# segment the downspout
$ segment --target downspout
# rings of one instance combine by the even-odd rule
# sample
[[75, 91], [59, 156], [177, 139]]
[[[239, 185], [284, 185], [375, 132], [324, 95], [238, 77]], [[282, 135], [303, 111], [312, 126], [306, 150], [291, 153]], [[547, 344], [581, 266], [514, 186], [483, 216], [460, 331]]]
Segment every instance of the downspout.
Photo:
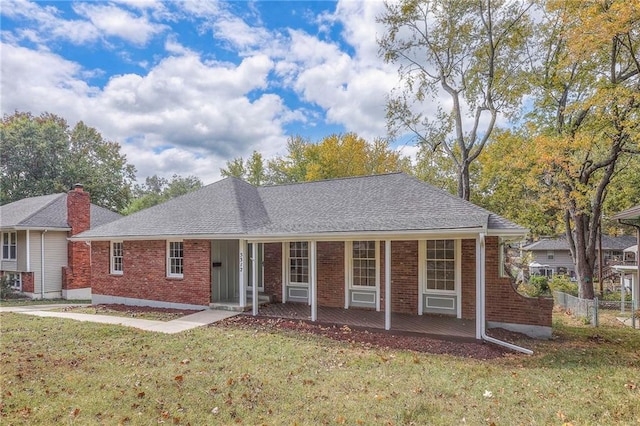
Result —
[[45, 249], [45, 235], [48, 231], [46, 229], [42, 231], [41, 236], [41, 291], [41, 298], [44, 299], [45, 291], [44, 292], [45, 274], [45, 255], [44, 257]]
[[479, 233], [479, 242], [480, 254], [479, 258], [480, 262], [479, 268], [480, 276], [480, 296], [481, 322], [480, 326], [482, 339], [485, 341], [509, 348], [509, 349], [530, 355], [532, 355], [533, 351], [513, 344], [496, 339], [487, 335], [486, 332], [486, 297], [485, 299], [486, 291], [485, 268], [485, 233]]

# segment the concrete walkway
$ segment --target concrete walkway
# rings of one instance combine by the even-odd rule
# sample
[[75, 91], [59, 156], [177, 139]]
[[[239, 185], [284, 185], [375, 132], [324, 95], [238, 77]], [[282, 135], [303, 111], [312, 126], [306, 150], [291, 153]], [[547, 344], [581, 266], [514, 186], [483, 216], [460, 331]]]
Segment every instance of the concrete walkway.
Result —
[[9, 312], [25, 314], [43, 317], [65, 318], [80, 321], [127, 326], [149, 331], [172, 334], [210, 324], [239, 314], [239, 312], [207, 309], [169, 322], [124, 317], [88, 314], [84, 314], [69, 312], [50, 312], [54, 309], [69, 307], [88, 306], [90, 305], [64, 304], [52, 304], [50, 305], [35, 305], [12, 307], [0, 307], [0, 312]]

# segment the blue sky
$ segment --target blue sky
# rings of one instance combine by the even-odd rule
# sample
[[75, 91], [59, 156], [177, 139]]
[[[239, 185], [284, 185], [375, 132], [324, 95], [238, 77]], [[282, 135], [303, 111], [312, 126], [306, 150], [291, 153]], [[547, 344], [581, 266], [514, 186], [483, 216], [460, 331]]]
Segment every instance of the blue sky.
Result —
[[[45, 111], [60, 115], [73, 124], [81, 120], [99, 130], [107, 139], [119, 142], [130, 163], [136, 166], [140, 181], [150, 175], [198, 175], [206, 184], [216, 180], [227, 160], [259, 150], [268, 157], [285, 154], [287, 137], [298, 134], [316, 141], [332, 133], [355, 132], [368, 139], [386, 136], [384, 98], [397, 83], [396, 69], [378, 58], [376, 39], [385, 31], [374, 20], [384, 9], [382, 1], [239, 1], [233, 2], [132, 0], [35, 2], [24, 0], [1, 0], [1, 107], [3, 115], [18, 110], [39, 114]], [[415, 154], [414, 146], [398, 146], [406, 156]]]

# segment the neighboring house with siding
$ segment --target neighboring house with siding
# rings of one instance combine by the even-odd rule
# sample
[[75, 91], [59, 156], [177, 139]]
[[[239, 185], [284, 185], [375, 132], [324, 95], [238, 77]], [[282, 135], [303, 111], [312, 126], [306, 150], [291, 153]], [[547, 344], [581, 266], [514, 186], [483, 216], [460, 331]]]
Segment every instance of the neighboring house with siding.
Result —
[[2, 251], [0, 259], [0, 274], [10, 278], [15, 289], [33, 298], [45, 298], [91, 299], [90, 276], [90, 248], [85, 242], [68, 242], [68, 237], [97, 226], [119, 219], [121, 215], [90, 203], [89, 193], [84, 191], [80, 184], [74, 189], [67, 194], [63, 193], [27, 198], [8, 204], [0, 206], [0, 240], [2, 244]]
[[612, 267], [620, 273], [621, 284], [626, 288], [628, 286], [632, 296], [632, 300], [636, 308], [640, 307], [640, 239], [640, 204], [615, 215], [611, 218], [618, 221], [618, 222], [635, 228], [636, 236], [634, 244], [625, 250], [625, 261], [621, 264]]
[[454, 318], [475, 320], [477, 339], [483, 338], [485, 326], [499, 326], [539, 336], [550, 336], [552, 300], [527, 298], [515, 292], [509, 278], [502, 276], [502, 240], [522, 239], [527, 230], [499, 216], [403, 173], [348, 178], [275, 186], [255, 187], [232, 176], [185, 195], [77, 235], [71, 240], [91, 243], [92, 299], [94, 303], [116, 303], [177, 308], [204, 309], [224, 303], [243, 309], [252, 306], [254, 314], [258, 314], [260, 296], [278, 303], [300, 303], [309, 305], [311, 321], [316, 321], [318, 307], [377, 310], [385, 312], [385, 329], [391, 329], [391, 313], [448, 315]]
[[[552, 276], [557, 274], [567, 275], [572, 278], [576, 278], [575, 267], [569, 248], [569, 246], [565, 238], [556, 238], [554, 239], [543, 239], [528, 245], [524, 246], [522, 250], [531, 254], [531, 261], [529, 264], [529, 274], [534, 275]], [[635, 243], [635, 237], [631, 236], [623, 236], [615, 237], [602, 235], [603, 265], [611, 265], [624, 262], [625, 256], [624, 250]]]

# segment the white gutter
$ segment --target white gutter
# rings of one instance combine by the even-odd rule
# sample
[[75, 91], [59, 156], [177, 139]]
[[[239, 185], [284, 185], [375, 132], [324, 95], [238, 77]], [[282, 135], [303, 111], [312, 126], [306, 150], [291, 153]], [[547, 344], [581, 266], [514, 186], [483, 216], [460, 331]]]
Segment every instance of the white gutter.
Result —
[[367, 239], [372, 240], [404, 240], [408, 238], [421, 239], [426, 236], [431, 238], [446, 237], [450, 238], [454, 235], [458, 238], [474, 238], [478, 232], [483, 232], [485, 228], [474, 227], [468, 228], [421, 230], [387, 231], [359, 231], [314, 233], [301, 233], [260, 235], [244, 233], [240, 234], [174, 234], [152, 235], [135, 235], [91, 236], [83, 237], [81, 233], [67, 239], [71, 241], [108, 241], [116, 239], [129, 241], [140, 240], [164, 240], [174, 238], [179, 238], [184, 240], [193, 239], [209, 240], [213, 239], [226, 240], [244, 239], [250, 242], [276, 242], [299, 241], [338, 241]]
[[480, 248], [479, 259], [479, 264], [477, 269], [480, 273], [480, 283], [479, 287], [480, 291], [480, 319], [481, 317], [480, 326], [480, 332], [481, 338], [485, 341], [509, 348], [509, 349], [530, 355], [532, 355], [533, 351], [513, 344], [496, 339], [487, 335], [486, 332], [486, 297], [485, 262], [485, 233], [479, 233], [479, 244], [476, 246]]

